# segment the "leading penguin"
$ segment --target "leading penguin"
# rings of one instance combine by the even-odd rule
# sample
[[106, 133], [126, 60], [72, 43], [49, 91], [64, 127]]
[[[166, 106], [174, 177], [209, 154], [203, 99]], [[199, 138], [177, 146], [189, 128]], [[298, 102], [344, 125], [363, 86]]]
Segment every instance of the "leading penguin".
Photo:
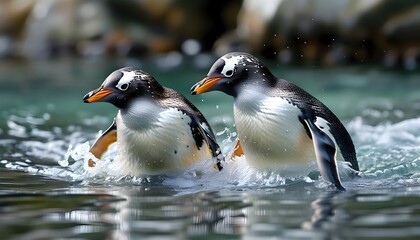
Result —
[[355, 171], [359, 170], [355, 149], [351, 137], [339, 119], [320, 101], [299, 87], [288, 81], [276, 78], [264, 64], [255, 57], [247, 53], [233, 52], [223, 56], [215, 62], [204, 79], [194, 85], [190, 90], [193, 95], [215, 90], [223, 92], [234, 97], [234, 118], [238, 136], [235, 146], [234, 155], [238, 156], [244, 154], [248, 163], [258, 168], [268, 169], [279, 168], [288, 164], [306, 164], [316, 158], [318, 167], [323, 178], [332, 183], [340, 190], [345, 190], [341, 183], [336, 160], [345, 160]]
[[[112, 142], [117, 142], [118, 162], [126, 172], [135, 175], [151, 175], [162, 174], [186, 168], [198, 161], [206, 159], [215, 159], [215, 166], [218, 170], [222, 169], [221, 161], [223, 157], [219, 146], [216, 142], [214, 134], [205, 118], [197, 108], [178, 92], [160, 85], [153, 76], [141, 70], [133, 68], [122, 68], [111, 73], [98, 89], [92, 91], [85, 95], [83, 99], [85, 103], [100, 102], [109, 102], [119, 109], [113, 124], [99, 137], [89, 151], [99, 160]], [[94, 166], [95, 162], [90, 159], [89, 166]]]

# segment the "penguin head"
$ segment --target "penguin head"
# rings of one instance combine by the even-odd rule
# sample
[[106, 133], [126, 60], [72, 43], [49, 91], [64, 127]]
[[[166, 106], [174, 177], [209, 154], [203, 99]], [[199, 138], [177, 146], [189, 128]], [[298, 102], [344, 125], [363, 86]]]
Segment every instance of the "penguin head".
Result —
[[91, 91], [85, 95], [83, 99], [85, 103], [98, 102], [108, 102], [121, 109], [126, 108], [132, 100], [141, 97], [147, 97], [151, 98], [158, 97], [164, 90], [162, 86], [149, 74], [141, 70], [128, 67], [116, 70], [109, 75], [98, 89]]
[[247, 53], [237, 52], [233, 52], [225, 55], [218, 59], [212, 66], [206, 77], [191, 88], [191, 94], [195, 95], [210, 91], [217, 90], [224, 92], [229, 95], [236, 97], [240, 88], [252, 84], [263, 85], [272, 84], [275, 78], [265, 65], [255, 57]]

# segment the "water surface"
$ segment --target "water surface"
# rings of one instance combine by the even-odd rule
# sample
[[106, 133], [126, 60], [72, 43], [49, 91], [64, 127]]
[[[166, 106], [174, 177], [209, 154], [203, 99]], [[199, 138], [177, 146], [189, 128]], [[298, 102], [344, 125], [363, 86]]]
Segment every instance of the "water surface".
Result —
[[141, 177], [123, 175], [114, 169], [115, 146], [96, 170], [86, 169], [83, 159], [99, 131], [108, 127], [117, 111], [109, 104], [84, 104], [81, 99], [85, 93], [97, 87], [110, 72], [122, 66], [139, 66], [151, 73], [163, 84], [183, 93], [200, 109], [210, 122], [224, 150], [229, 150], [235, 135], [232, 113], [232, 98], [216, 92], [197, 96], [189, 96], [189, 87], [206, 74], [212, 60], [205, 58], [171, 67], [153, 59], [148, 61], [128, 60], [109, 61], [105, 60], [73, 60], [43, 61], [27, 63], [9, 61], [0, 63], [0, 233], [3, 239], [42, 239], [49, 238], [72, 239], [266, 239], [418, 239], [420, 235], [420, 99], [420, 72], [393, 71], [373, 66], [363, 66], [322, 69], [311, 67], [293, 67], [270, 64], [276, 75], [294, 82], [320, 99], [342, 119], [354, 140], [361, 169], [361, 177], [355, 180], [343, 180], [348, 192], [337, 193], [318, 177], [309, 176], [284, 177], [277, 173], [256, 171], [240, 161], [226, 164], [222, 173], [196, 166], [177, 176]]

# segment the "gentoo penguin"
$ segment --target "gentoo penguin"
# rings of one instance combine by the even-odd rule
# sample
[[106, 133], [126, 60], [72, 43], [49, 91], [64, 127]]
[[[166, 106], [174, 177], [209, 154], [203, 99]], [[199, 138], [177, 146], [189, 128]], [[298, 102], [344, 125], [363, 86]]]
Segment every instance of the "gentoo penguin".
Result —
[[[126, 172], [136, 175], [144, 174], [149, 175], [161, 174], [186, 168], [195, 162], [206, 159], [212, 159], [216, 161], [215, 166], [218, 170], [222, 169], [221, 161], [223, 157], [214, 135], [208, 123], [199, 110], [182, 95], [171, 89], [162, 86], [149, 74], [141, 70], [133, 68], [122, 68], [111, 73], [99, 88], [90, 92], [84, 96], [84, 102], [88, 103], [95, 102], [109, 102], [119, 109], [116, 117], [110, 128], [103, 133], [89, 150], [98, 160], [108, 148], [111, 143], [117, 141], [118, 161]], [[94, 162], [90, 160], [89, 165], [94, 166]]]
[[322, 177], [326, 180], [332, 182], [339, 190], [345, 190], [340, 181], [336, 159], [347, 161], [355, 171], [359, 169], [354, 146], [351, 137], [341, 122], [323, 103], [299, 87], [288, 81], [276, 78], [263, 63], [253, 56], [247, 53], [234, 52], [226, 54], [214, 63], [206, 77], [192, 87], [191, 91], [193, 95], [215, 90], [219, 90], [234, 97], [234, 118], [238, 136], [235, 148], [234, 155], [244, 155], [248, 163], [258, 168], [280, 168], [289, 164], [306, 164], [316, 158]]

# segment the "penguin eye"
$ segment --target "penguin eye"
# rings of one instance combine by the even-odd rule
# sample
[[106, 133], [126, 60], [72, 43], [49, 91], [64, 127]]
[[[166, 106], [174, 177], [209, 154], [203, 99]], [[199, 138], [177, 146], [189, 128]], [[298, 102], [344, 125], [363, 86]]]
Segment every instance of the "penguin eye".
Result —
[[236, 65], [237, 64], [233, 64], [230, 62], [228, 62], [223, 65], [223, 69], [219, 72], [222, 74], [226, 77], [232, 77], [235, 71]]
[[229, 70], [225, 72], [227, 73], [223, 74], [227, 77], [231, 77], [233, 74], [233, 70]]
[[125, 91], [128, 89], [129, 84], [126, 83], [122, 84], [119, 88], [120, 90]]

